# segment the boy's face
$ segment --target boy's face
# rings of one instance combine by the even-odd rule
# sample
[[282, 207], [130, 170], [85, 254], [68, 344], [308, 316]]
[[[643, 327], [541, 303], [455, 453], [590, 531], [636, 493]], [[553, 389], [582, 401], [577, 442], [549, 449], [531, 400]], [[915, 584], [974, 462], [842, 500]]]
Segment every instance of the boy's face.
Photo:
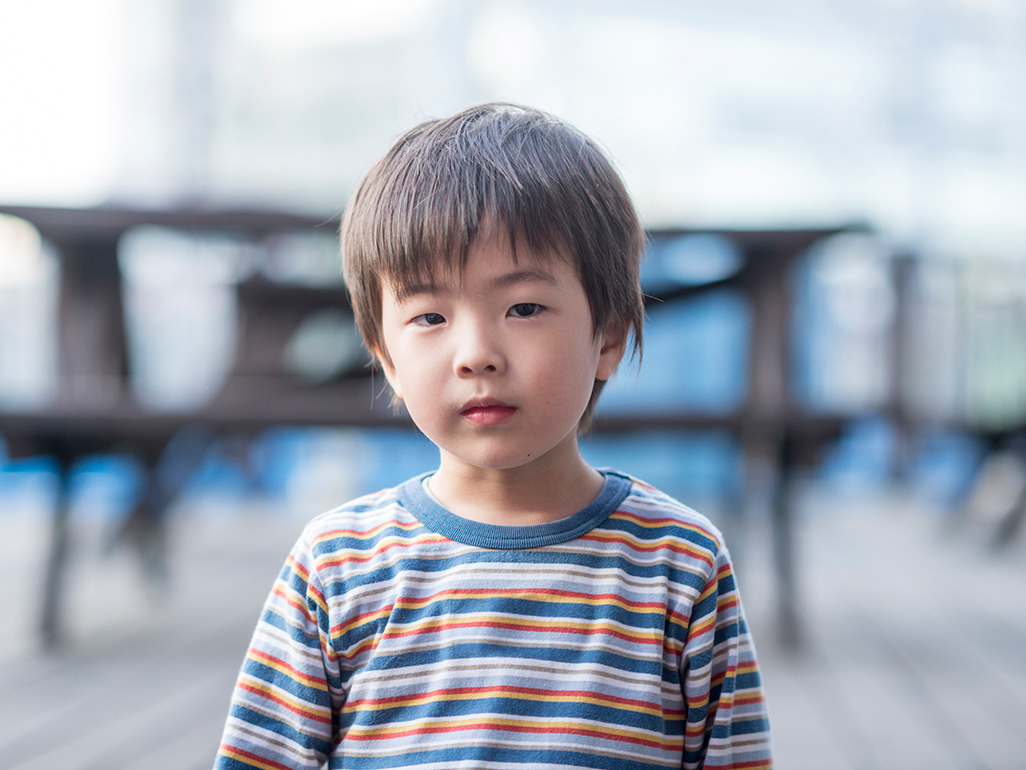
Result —
[[624, 334], [594, 334], [590, 308], [584, 289], [569, 262], [558, 257], [543, 259], [520, 247], [515, 262], [505, 233], [472, 245], [463, 275], [441, 274], [434, 284], [421, 286], [403, 297], [387, 281], [382, 288], [382, 339], [392, 364], [382, 362], [387, 379], [421, 431], [441, 448], [443, 469], [457, 465], [496, 470], [515, 468], [534, 462], [557, 461], [577, 455], [576, 428], [590, 398], [595, 379], [609, 379], [624, 351]]

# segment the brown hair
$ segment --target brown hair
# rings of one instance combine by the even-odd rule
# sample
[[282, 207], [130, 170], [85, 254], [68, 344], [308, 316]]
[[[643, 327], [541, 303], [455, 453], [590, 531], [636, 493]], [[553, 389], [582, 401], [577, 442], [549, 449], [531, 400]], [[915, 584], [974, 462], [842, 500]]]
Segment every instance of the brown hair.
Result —
[[[368, 349], [389, 362], [381, 334], [382, 280], [388, 280], [400, 291], [432, 278], [436, 269], [463, 270], [474, 239], [490, 235], [489, 225], [506, 229], [516, 259], [517, 242], [525, 243], [534, 254], [559, 255], [573, 264], [588, 299], [595, 331], [614, 329], [633, 334], [633, 352], [640, 355], [644, 313], [639, 281], [639, 264], [644, 244], [641, 226], [621, 178], [598, 147], [581, 132], [547, 113], [513, 104], [491, 103], [471, 107], [449, 118], [425, 122], [405, 133], [365, 177], [351, 199], [340, 225], [343, 272], [358, 328]], [[581, 424], [586, 427], [603, 382], [597, 380]]]

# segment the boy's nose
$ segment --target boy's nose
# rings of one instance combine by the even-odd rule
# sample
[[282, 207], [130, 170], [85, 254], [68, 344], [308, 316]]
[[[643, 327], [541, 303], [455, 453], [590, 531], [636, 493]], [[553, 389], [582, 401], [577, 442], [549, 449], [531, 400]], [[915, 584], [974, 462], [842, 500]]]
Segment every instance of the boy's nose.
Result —
[[467, 330], [460, 343], [454, 363], [454, 367], [458, 376], [469, 376], [477, 374], [500, 372], [504, 367], [504, 357], [495, 341], [481, 329]]

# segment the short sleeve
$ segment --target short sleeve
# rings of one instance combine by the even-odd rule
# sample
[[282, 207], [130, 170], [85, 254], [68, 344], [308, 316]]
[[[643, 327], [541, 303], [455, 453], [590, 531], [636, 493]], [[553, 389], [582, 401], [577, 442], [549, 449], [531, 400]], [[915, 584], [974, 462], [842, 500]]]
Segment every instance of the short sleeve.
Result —
[[331, 621], [312, 550], [305, 533], [291, 552], [267, 600], [237, 680], [226, 725], [215, 768], [221, 770], [240, 768], [319, 768], [331, 752], [338, 732], [337, 718], [344, 701], [338, 658], [330, 642]]
[[747, 770], [767, 770], [772, 767], [769, 725], [755, 649], [746, 623], [729, 554], [721, 545], [718, 551], [704, 588], [693, 608], [682, 661], [681, 682], [687, 710], [683, 768], [730, 768], [743, 767]]

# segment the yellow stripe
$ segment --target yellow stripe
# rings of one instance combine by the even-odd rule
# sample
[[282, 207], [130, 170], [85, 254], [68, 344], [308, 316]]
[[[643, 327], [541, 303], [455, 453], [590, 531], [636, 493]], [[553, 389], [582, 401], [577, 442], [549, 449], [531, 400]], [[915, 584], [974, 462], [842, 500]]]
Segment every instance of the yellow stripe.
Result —
[[375, 558], [393, 549], [405, 545], [411, 547], [428, 543], [435, 543], [445, 541], [439, 536], [431, 534], [411, 538], [395, 537], [389, 537], [377, 542], [371, 549], [345, 548], [328, 552], [317, 557], [314, 561], [316, 571], [321, 571], [335, 567], [339, 564], [351, 562], [355, 564], [372, 564]]
[[601, 733], [616, 738], [632, 738], [660, 744], [665, 748], [672, 749], [683, 745], [682, 738], [654, 735], [639, 731], [615, 728], [607, 724], [591, 724], [583, 722], [544, 720], [534, 720], [503, 718], [469, 718], [460, 720], [413, 723], [401, 723], [384, 727], [365, 729], [353, 726], [347, 734], [371, 737], [410, 730], [420, 731], [438, 728], [468, 727], [498, 725], [550, 732], [554, 730], [584, 730]]
[[[307, 597], [313, 599], [314, 603], [327, 615], [330, 614], [326, 602], [319, 596], [311, 592], [307, 592]], [[310, 618], [310, 620], [316, 624], [316, 618]]]
[[[328, 609], [326, 603], [308, 591], [301, 595], [293, 589], [289, 582], [280, 576], [275, 582], [275, 587], [279, 587], [283, 594], [301, 604], [305, 604], [305, 598], [311, 598], [323, 612], [328, 613]], [[303, 585], [309, 586], [309, 572], [305, 566], [291, 555], [287, 558], [285, 566], [289, 568], [290, 572], [301, 581]], [[303, 611], [312, 622], [316, 623], [315, 619], [311, 618], [308, 613]]]
[[[687, 530], [703, 536], [716, 543], [717, 539], [708, 531], [698, 526], [681, 521], [674, 520], [666, 521], [656, 521], [642, 517], [642, 516], [621, 511], [619, 511], [607, 517], [610, 519], [616, 519], [629, 521], [642, 527], [652, 529], [670, 527]], [[665, 519], [669, 517], [661, 517]]]
[[[572, 694], [547, 693], [543, 694], [509, 692], [499, 689], [486, 692], [430, 695], [426, 694], [380, 704], [358, 704], [353, 706], [347, 705], [343, 708], [343, 713], [384, 710], [401, 707], [434, 703], [498, 698], [537, 702], [584, 703], [626, 711], [646, 713], [655, 716], [663, 716], [662, 710], [654, 707], [644, 707], [636, 705], [620, 704], [609, 700]], [[683, 721], [686, 717], [682, 714], [678, 716], [664, 716], [665, 721]]]
[[705, 588], [694, 603], [696, 605], [700, 603], [718, 589], [718, 580], [712, 578], [707, 584]]
[[280, 765], [270, 765], [255, 758], [243, 755], [229, 747], [222, 747], [220, 753], [244, 764], [264, 770], [280, 770]]
[[[342, 538], [358, 541], [363, 541], [375, 538], [383, 531], [391, 528], [408, 531], [424, 527], [418, 522], [407, 524], [390, 521], [363, 532], [348, 531], [341, 527], [320, 535], [313, 539], [311, 544], [315, 545]], [[425, 539], [444, 539], [433, 533], [426, 533], [413, 539], [399, 538], [394, 536], [384, 539], [382, 543], [399, 540], [403, 542], [413, 542]]]
[[385, 635], [386, 638], [404, 634], [425, 631], [451, 623], [455, 621], [461, 624], [476, 625], [492, 623], [522, 627], [537, 627], [541, 631], [568, 627], [572, 629], [618, 632], [629, 636], [652, 640], [656, 640], [662, 637], [662, 631], [651, 631], [622, 627], [608, 622], [590, 623], [510, 617], [498, 615], [479, 616], [473, 615], [466, 615], [453, 618], [433, 618], [407, 625], [393, 625]]
[[712, 552], [685, 539], [669, 536], [665, 536], [656, 540], [643, 540], [621, 531], [617, 530], [607, 533], [595, 530], [588, 534], [589, 539], [605, 542], [616, 542], [635, 547], [639, 552], [650, 551], [655, 552], [673, 546], [691, 556], [704, 562], [713, 562]]
[[693, 639], [706, 633], [713, 628], [715, 621], [715, 616], [707, 616], [698, 623], [692, 625], [688, 633], [689, 638]]
[[274, 688], [258, 680], [244, 674], [239, 675], [239, 684], [246, 682], [249, 686], [246, 690], [247, 695], [255, 695], [254, 691], [265, 695], [268, 700], [284, 701], [299, 710], [324, 715], [330, 718], [330, 710], [306, 701], [298, 700], [282, 690]]
[[737, 673], [749, 673], [758, 669], [758, 663], [754, 660], [744, 662], [737, 664], [736, 669]]
[[320, 682], [302, 673], [289, 668], [282, 664], [276, 661], [270, 656], [258, 650], [255, 650], [250, 653], [250, 659], [264, 666], [272, 668], [292, 680], [306, 685], [312, 688], [327, 692], [328, 688], [325, 682]]
[[383, 617], [386, 617], [391, 614], [393, 606], [386, 606], [378, 611], [346, 624], [331, 632], [331, 638], [335, 640], [354, 629], [375, 621]]

